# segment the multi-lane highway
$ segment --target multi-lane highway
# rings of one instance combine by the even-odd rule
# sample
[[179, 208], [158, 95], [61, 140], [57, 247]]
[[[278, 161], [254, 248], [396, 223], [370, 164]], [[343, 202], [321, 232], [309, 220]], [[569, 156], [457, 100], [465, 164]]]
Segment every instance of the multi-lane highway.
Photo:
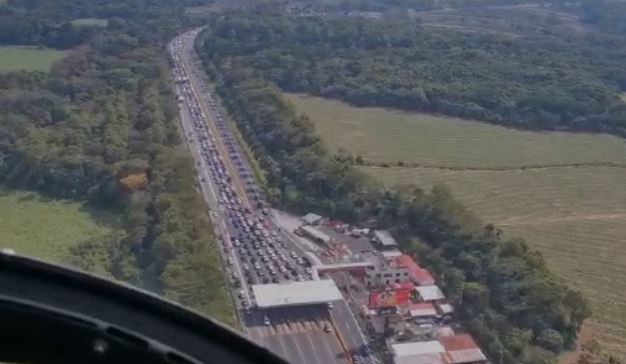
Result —
[[324, 305], [287, 308], [261, 311], [256, 309], [251, 286], [255, 284], [282, 283], [311, 279], [309, 263], [302, 249], [278, 228], [268, 214], [261, 190], [257, 185], [245, 155], [233, 135], [209, 89], [193, 47], [199, 30], [194, 30], [175, 38], [169, 45], [184, 137], [194, 161], [202, 194], [211, 211], [211, 218], [220, 239], [220, 250], [240, 317], [244, 323], [246, 333], [253, 339], [294, 363], [325, 363], [371, 362], [365, 351], [365, 341], [351, 313], [343, 301], [339, 302], [335, 312]]

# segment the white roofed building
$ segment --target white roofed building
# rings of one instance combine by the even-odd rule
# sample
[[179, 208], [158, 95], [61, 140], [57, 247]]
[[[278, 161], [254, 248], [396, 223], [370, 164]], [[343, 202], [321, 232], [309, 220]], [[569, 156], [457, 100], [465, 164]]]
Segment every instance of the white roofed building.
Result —
[[303, 218], [301, 218], [304, 223], [308, 225], [315, 225], [319, 223], [323, 218], [322, 216], [312, 213], [308, 213], [305, 215], [301, 217]]
[[375, 230], [374, 232], [373, 230], [374, 239], [382, 248], [383, 249], [395, 249], [399, 246], [397, 242], [391, 235], [388, 230]]
[[319, 243], [323, 243], [321, 244], [327, 243], [331, 241], [331, 237], [325, 233], [311, 226], [302, 226], [301, 229], [307, 237], [308, 237]]
[[441, 302], [445, 300], [445, 296], [439, 287], [435, 285], [430, 285], [428, 286], [419, 286], [415, 287], [416, 290], [421, 300], [425, 302]]
[[334, 281], [330, 279], [317, 280], [298, 282], [294, 282], [283, 284], [276, 284], [254, 285], [252, 287], [257, 306], [260, 308], [265, 308], [287, 306], [294, 306], [326, 303], [332, 301], [342, 300], [343, 298]]

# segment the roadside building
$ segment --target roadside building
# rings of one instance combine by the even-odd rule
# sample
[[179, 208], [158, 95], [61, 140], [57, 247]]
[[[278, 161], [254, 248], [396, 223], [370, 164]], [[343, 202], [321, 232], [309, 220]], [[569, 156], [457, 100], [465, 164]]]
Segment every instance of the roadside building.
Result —
[[463, 335], [443, 336], [436, 340], [417, 342], [391, 344], [391, 352], [393, 356], [393, 360], [395, 364], [483, 364], [487, 363], [487, 359], [483, 353], [478, 347], [470, 335], [462, 334]]
[[446, 363], [457, 364], [482, 364], [487, 362], [487, 358], [469, 334], [462, 334], [458, 335], [441, 337], [439, 340], [446, 351]]
[[442, 364], [446, 362], [441, 361], [441, 354], [445, 353], [445, 349], [439, 341], [433, 340], [429, 341], [401, 343], [392, 344], [390, 348], [393, 358], [393, 362], [396, 364]]
[[325, 304], [329, 302], [343, 299], [341, 293], [332, 279], [310, 280], [309, 281], [274, 284], [253, 285], [252, 288], [257, 306], [262, 309], [289, 306], [298, 306], [320, 304]]
[[410, 279], [416, 284], [422, 286], [432, 285], [435, 284], [435, 280], [427, 270], [422, 268], [415, 262], [411, 256], [404, 254], [396, 257], [395, 260], [396, 265], [400, 267], [404, 267], [408, 271]]
[[428, 271], [422, 268], [408, 255], [402, 254], [389, 257], [384, 256], [374, 256], [370, 258], [372, 266], [368, 268], [366, 278], [366, 285], [369, 287], [378, 287], [411, 282], [417, 285], [425, 285], [423, 286], [433, 285], [435, 281]]
[[436, 320], [439, 316], [436, 307], [431, 303], [414, 303], [409, 305], [409, 315], [413, 320], [420, 321], [432, 321]]
[[394, 250], [386, 250], [382, 252], [382, 256], [386, 258], [392, 258], [397, 257], [403, 255], [403, 253], [396, 249], [392, 249]]
[[373, 233], [372, 241], [378, 244], [381, 250], [397, 250], [398, 244], [397, 242], [391, 235], [388, 230], [374, 230]]
[[330, 236], [328, 235], [316, 228], [311, 226], [303, 226], [299, 229], [303, 232], [304, 236], [305, 236], [318, 243], [323, 244], [329, 243], [331, 240]]
[[410, 302], [410, 291], [405, 288], [400, 288], [398, 289], [390, 289], [370, 292], [368, 302], [368, 308], [372, 310], [376, 310], [377, 313], [382, 314], [398, 313], [398, 308], [408, 306]]
[[396, 258], [389, 259], [381, 256], [373, 256], [371, 259], [372, 265], [366, 271], [365, 282], [368, 287], [384, 287], [396, 283], [405, 283], [410, 281], [409, 271], [403, 266], [396, 264]]
[[436, 306], [439, 313], [439, 314], [445, 318], [449, 318], [453, 315], [454, 309], [452, 305], [448, 303], [438, 303]]
[[441, 303], [445, 303], [445, 297], [443, 293], [439, 287], [435, 285], [431, 285], [429, 286], [419, 286], [415, 288], [419, 297], [422, 302]]
[[318, 225], [323, 219], [323, 217], [319, 215], [312, 213], [307, 213], [306, 215], [302, 216], [301, 220], [302, 220], [304, 224], [314, 226], [314, 225]]

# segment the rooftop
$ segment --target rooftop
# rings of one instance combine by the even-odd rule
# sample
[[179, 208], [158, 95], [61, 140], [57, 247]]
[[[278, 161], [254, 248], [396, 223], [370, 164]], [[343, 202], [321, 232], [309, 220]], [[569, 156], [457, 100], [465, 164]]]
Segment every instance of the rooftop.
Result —
[[439, 341], [432, 341], [415, 342], [405, 343], [397, 343], [391, 345], [391, 350], [392, 354], [396, 357], [401, 357], [412, 356], [422, 354], [433, 354], [446, 352], [444, 348]]
[[313, 227], [309, 226], [303, 226], [302, 229], [303, 230], [311, 236], [324, 242], [328, 242], [331, 240], [330, 236]]
[[401, 256], [403, 254], [398, 250], [395, 249], [391, 250], [383, 251], [382, 254], [384, 257], [389, 258]]
[[437, 312], [434, 305], [431, 303], [416, 303], [418, 304], [413, 304], [411, 305], [409, 310], [411, 317], [424, 317], [437, 316]]
[[382, 291], [378, 291], [370, 292], [369, 296], [368, 305], [369, 308], [374, 309], [379, 308], [394, 307], [408, 304], [410, 294], [410, 290], [401, 288], [399, 289]]
[[277, 284], [255, 285], [252, 286], [253, 291], [256, 301], [258, 307], [263, 308], [286, 306], [291, 306], [313, 304], [319, 304], [343, 299], [341, 293], [336, 286], [333, 280], [329, 279], [287, 283], [288, 284]]
[[387, 230], [374, 230], [374, 235], [381, 245], [385, 247], [391, 247], [396, 246], [398, 245], [396, 241]]
[[409, 275], [413, 281], [422, 286], [431, 285], [435, 284], [435, 280], [427, 270], [422, 268], [415, 262], [411, 256], [404, 254], [395, 257], [395, 264], [398, 266], [405, 267], [408, 271]]
[[464, 334], [453, 336], [443, 336], [437, 341], [415, 342], [390, 345], [394, 357], [395, 364], [456, 364], [486, 362], [487, 358], [478, 347], [470, 335]]
[[477, 345], [470, 334], [460, 334], [459, 335], [449, 336], [440, 338], [440, 342], [447, 351], [455, 351], [460, 350], [475, 349], [479, 347]]
[[438, 286], [434, 285], [430, 285], [428, 286], [419, 286], [415, 288], [423, 301], [433, 301], [437, 300], [446, 299], [443, 293]]
[[320, 221], [323, 217], [319, 215], [312, 213], [307, 213], [306, 215], [302, 216], [302, 219], [305, 223], [310, 224], [314, 224]]

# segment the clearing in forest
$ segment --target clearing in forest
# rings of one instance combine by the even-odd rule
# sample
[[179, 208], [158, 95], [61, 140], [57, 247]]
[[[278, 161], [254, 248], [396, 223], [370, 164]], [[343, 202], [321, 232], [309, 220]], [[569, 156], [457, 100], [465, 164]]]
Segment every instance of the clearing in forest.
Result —
[[93, 26], [106, 27], [108, 24], [108, 19], [100, 18], [80, 18], [78, 19], [72, 20], [71, 23], [75, 26]]
[[[588, 326], [593, 337], [599, 338], [610, 351], [626, 356], [626, 264], [626, 143], [619, 138], [603, 135], [546, 132], [540, 133], [507, 129], [503, 127], [445, 117], [395, 111], [378, 108], [356, 108], [340, 102], [298, 95], [287, 95], [298, 110], [309, 115], [323, 139], [334, 151], [343, 148], [356, 155], [362, 155], [366, 162], [385, 163], [393, 167], [363, 166], [363, 170], [388, 185], [415, 184], [426, 189], [439, 182], [445, 183], [472, 212], [503, 229], [508, 236], [521, 236], [543, 253], [553, 271], [584, 292], [592, 303], [594, 315]], [[396, 167], [398, 161], [431, 167]]]
[[77, 243], [92, 237], [110, 232], [115, 228], [114, 217], [104, 212], [90, 208], [83, 204], [75, 201], [51, 199], [34, 192], [19, 191], [0, 189], [0, 248], [13, 248], [18, 254], [35, 257], [52, 262], [63, 262], [68, 249]]
[[35, 47], [25, 46], [0, 46], [0, 72], [7, 72], [23, 70], [26, 71], [41, 71], [48, 72], [53, 63], [54, 63], [64, 58], [66, 52], [52, 49], [39, 49]]

